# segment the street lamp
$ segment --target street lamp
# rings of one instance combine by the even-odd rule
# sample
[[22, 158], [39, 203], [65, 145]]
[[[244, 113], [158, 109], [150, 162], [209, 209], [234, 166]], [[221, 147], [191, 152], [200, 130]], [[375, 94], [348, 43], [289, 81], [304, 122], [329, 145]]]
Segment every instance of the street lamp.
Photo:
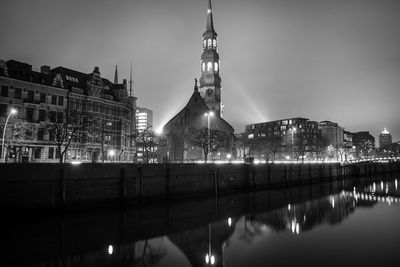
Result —
[[208, 127], [208, 155], [212, 154], [210, 153], [211, 147], [211, 134], [210, 119], [213, 115], [214, 117], [214, 112], [210, 111], [208, 112], [207, 112], [203, 115], [207, 117], [208, 125], [207, 123]]
[[296, 133], [297, 128], [295, 127], [294, 127], [290, 129], [291, 133], [291, 137], [292, 141], [291, 143], [291, 147], [292, 161], [294, 160], [294, 135], [293, 135], [295, 131]]
[[17, 110], [12, 108], [10, 111], [10, 112], [6, 120], [3, 132], [2, 145], [2, 152], [4, 160], [5, 158], [5, 153], [4, 146], [5, 138], [6, 128], [9, 120], [12, 114], [13, 115], [17, 113]]

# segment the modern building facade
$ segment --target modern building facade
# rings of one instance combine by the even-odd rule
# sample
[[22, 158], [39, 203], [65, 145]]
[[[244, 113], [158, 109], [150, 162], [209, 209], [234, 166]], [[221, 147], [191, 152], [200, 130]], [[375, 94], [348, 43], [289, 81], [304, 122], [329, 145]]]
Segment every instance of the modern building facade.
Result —
[[353, 144], [355, 148], [355, 157], [359, 159], [365, 159], [370, 158], [374, 156], [375, 148], [375, 138], [368, 132], [370, 131], [360, 131], [362, 132], [357, 132], [353, 134]]
[[12, 108], [18, 109], [18, 115], [9, 122], [6, 133], [7, 160], [18, 162], [22, 161], [35, 162], [58, 162], [60, 154], [56, 145], [57, 133], [54, 126], [58, 124], [69, 124], [73, 115], [81, 121], [80, 131], [74, 137], [64, 157], [66, 161], [76, 160], [83, 161], [93, 161], [106, 160], [131, 162], [135, 160], [135, 144], [134, 139], [136, 98], [131, 95], [128, 96], [126, 79], [122, 84], [115, 84], [106, 79], [102, 78], [98, 67], [88, 74], [62, 67], [52, 68], [43, 65], [39, 71], [33, 70], [31, 65], [13, 60], [0, 62], [0, 84], [1, 88], [0, 107], [0, 123], [4, 122], [8, 111]]
[[[318, 127], [318, 122], [310, 120], [306, 118], [297, 117], [291, 118], [272, 121], [246, 125], [245, 129], [247, 138], [256, 140], [258, 139], [262, 142], [268, 143], [271, 139], [280, 140], [281, 144], [278, 153], [278, 159], [290, 159], [294, 160], [309, 159], [315, 159], [318, 151], [317, 144], [319, 134]], [[261, 154], [262, 155], [255, 155], [262, 160], [268, 156]]]
[[337, 159], [339, 156], [339, 149], [343, 147], [344, 129], [338, 125], [339, 124], [334, 122], [328, 121], [321, 121], [318, 125], [319, 130], [321, 134], [321, 137], [325, 139], [327, 142], [328, 147], [327, 154], [328, 158], [333, 159]]
[[139, 107], [137, 107], [136, 110], [136, 129], [138, 133], [140, 133], [147, 129], [152, 128], [153, 124], [153, 111], [147, 108]]
[[391, 136], [390, 131], [389, 133], [385, 127], [384, 129], [379, 135], [379, 148], [381, 148], [381, 149], [388, 146], [392, 144], [392, 134]]

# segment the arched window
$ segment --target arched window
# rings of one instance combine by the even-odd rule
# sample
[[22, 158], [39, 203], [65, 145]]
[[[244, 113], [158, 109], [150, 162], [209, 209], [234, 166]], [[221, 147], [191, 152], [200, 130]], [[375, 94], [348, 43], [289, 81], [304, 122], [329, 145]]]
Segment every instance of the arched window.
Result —
[[203, 42], [203, 46], [205, 49], [207, 41], [204, 39]]
[[214, 65], [214, 69], [217, 73], [218, 71], [218, 63], [215, 62]]
[[213, 63], [209, 62], [207, 64], [207, 71], [210, 72], [212, 71], [212, 64]]
[[214, 39], [213, 42], [213, 47], [215, 48], [217, 45], [216, 39]]
[[211, 47], [212, 43], [211, 39], [208, 39], [208, 47]]
[[202, 71], [205, 71], [205, 63], [203, 61], [202, 66]]

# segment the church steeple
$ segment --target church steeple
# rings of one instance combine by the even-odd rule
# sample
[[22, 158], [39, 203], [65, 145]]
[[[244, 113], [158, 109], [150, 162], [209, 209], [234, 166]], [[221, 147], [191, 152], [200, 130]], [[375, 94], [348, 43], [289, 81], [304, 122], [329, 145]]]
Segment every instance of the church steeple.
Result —
[[114, 84], [118, 84], [118, 75], [117, 64], [115, 67]]
[[207, 17], [207, 21], [206, 28], [207, 30], [211, 29], [209, 30], [214, 30], [213, 23], [212, 11], [211, 0], [209, 0], [208, 4]]
[[212, 11], [211, 0], [208, 0], [207, 18], [206, 29], [202, 36], [203, 50], [201, 57], [201, 73], [199, 91], [201, 95], [208, 107], [212, 110], [219, 116], [221, 115], [221, 79], [219, 75], [220, 67], [219, 69], [220, 64], [218, 51], [217, 44], [217, 34], [214, 29]]

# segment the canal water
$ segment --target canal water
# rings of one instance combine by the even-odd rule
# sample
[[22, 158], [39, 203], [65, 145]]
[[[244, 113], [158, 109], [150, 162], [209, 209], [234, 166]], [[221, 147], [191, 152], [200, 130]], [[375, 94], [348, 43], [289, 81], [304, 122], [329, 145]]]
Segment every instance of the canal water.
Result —
[[30, 212], [10, 213], [5, 216], [6, 225], [2, 228], [3, 266], [209, 266], [400, 266], [399, 256], [400, 240], [400, 179], [390, 178], [364, 178], [310, 185], [282, 190], [270, 190], [206, 199], [170, 201], [163, 200], [156, 204], [144, 204], [125, 207], [55, 212]]

